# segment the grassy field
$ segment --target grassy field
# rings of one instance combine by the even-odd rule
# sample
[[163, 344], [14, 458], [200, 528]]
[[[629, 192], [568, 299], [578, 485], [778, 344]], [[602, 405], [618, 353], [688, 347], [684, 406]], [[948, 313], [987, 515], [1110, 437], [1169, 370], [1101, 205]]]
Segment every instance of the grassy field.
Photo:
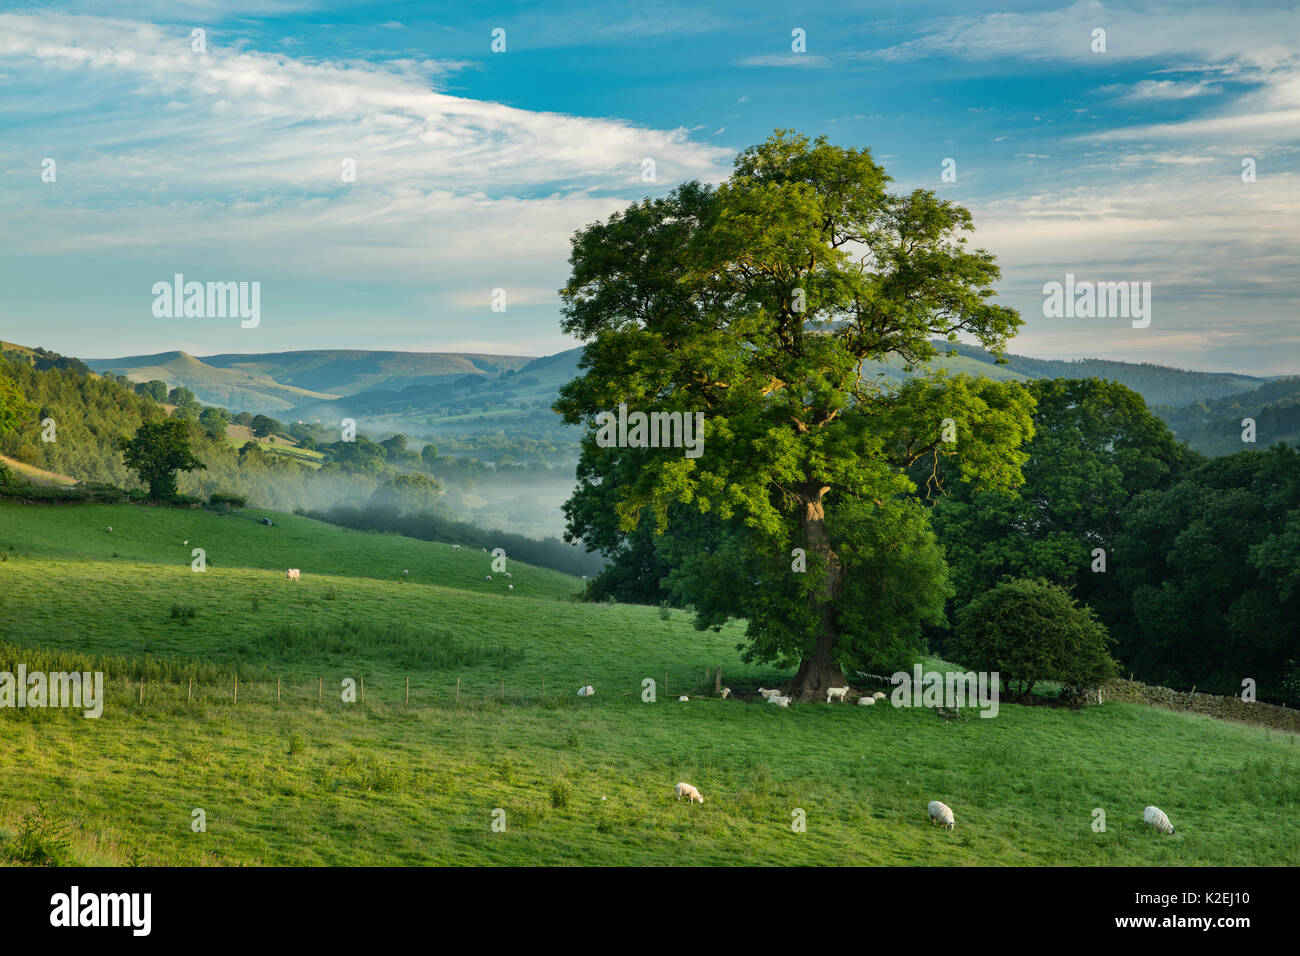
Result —
[[[1292, 734], [1113, 702], [1079, 711], [1003, 705], [997, 718], [950, 724], [923, 710], [802, 703], [787, 710], [745, 701], [676, 697], [703, 690], [705, 668], [722, 665], [725, 683], [740, 692], [775, 684], [789, 675], [740, 663], [740, 627], [696, 633], [683, 612], [573, 601], [581, 581], [510, 561], [511, 580], [491, 571], [489, 554], [393, 536], [353, 532], [278, 513], [269, 528], [245, 517], [130, 506], [0, 506], [0, 670], [84, 663], [107, 672], [109, 699], [99, 720], [59, 710], [0, 710], [0, 859], [78, 863], [218, 865], [507, 864], [1166, 864], [1283, 865], [1300, 861], [1300, 747]], [[1168, 812], [1179, 832], [1163, 838], [1141, 822], [1142, 807], [1152, 802]], [[924, 807], [933, 798], [953, 806], [958, 824], [952, 833], [930, 826]], [[671, 789], [679, 779], [696, 784], [707, 798], [701, 807], [676, 802]], [[366, 703], [341, 701], [343, 679], [364, 680]], [[210, 568], [191, 572], [191, 548], [205, 548]], [[641, 680], [657, 680], [658, 702], [641, 702]], [[1092, 832], [1094, 807], [1106, 811], [1106, 833]], [[206, 813], [206, 833], [190, 829], [195, 808]], [[794, 810], [806, 813], [806, 833], [790, 828]], [[588, 679], [598, 692], [584, 701], [574, 693]], [[288, 566], [302, 568], [301, 584], [284, 580]], [[505, 812], [505, 832], [491, 830], [497, 808]]]

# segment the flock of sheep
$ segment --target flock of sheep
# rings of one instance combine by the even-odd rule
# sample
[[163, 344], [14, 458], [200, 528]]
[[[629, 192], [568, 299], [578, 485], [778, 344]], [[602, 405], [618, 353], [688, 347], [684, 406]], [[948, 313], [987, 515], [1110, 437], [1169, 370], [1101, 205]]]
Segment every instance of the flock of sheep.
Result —
[[[937, 823], [950, 831], [955, 828], [955, 818], [952, 809], [940, 800], [929, 801], [927, 812], [932, 823]], [[1170, 835], [1176, 832], [1166, 813], [1154, 806], [1147, 806], [1144, 811], [1144, 822], [1152, 826], [1160, 833]], [[678, 782], [673, 790], [679, 801], [685, 796], [690, 803], [704, 803], [704, 798], [696, 787], [686, 782]], [[760, 688], [756, 691], [766, 702], [787, 708], [793, 699], [777, 689]], [[849, 686], [827, 688], [827, 703], [834, 701], [846, 702]], [[862, 695], [858, 701], [858, 705], [872, 705], [886, 697], [885, 693], [877, 691], [870, 695]], [[594, 688], [588, 684], [578, 689], [577, 696], [586, 698], [595, 694]], [[300, 579], [300, 570], [291, 568], [286, 571], [287, 579], [296, 581]], [[731, 697], [731, 688], [724, 688], [721, 695], [724, 700]], [[690, 701], [688, 696], [681, 696], [677, 699], [681, 702]], [[409, 576], [409, 569], [403, 569], [403, 578]], [[491, 582], [493, 577], [487, 574], [484, 581]], [[460, 545], [453, 545], [453, 550], [459, 550]], [[511, 573], [504, 573], [505, 578], [511, 578]], [[507, 587], [513, 591], [513, 584]]]
[[[931, 823], [937, 823], [950, 831], [955, 828], [955, 817], [951, 808], [941, 801], [935, 800], [928, 803], [927, 810]], [[1144, 811], [1144, 822], [1163, 834], [1171, 835], [1176, 832], [1166, 813], [1154, 806], [1147, 806]], [[697, 787], [685, 782], [678, 782], [673, 789], [679, 802], [685, 796], [690, 803], [704, 803], [704, 799]], [[761, 688], [756, 691], [765, 701], [787, 708], [792, 698], [781, 694], [780, 690]], [[837, 699], [844, 702], [849, 687], [828, 688], [827, 703]], [[887, 696], [882, 692], [878, 691], [871, 695], [863, 695], [859, 700], [859, 704], [872, 705]], [[578, 696], [588, 697], [595, 693], [590, 684], [579, 689]], [[723, 700], [731, 696], [731, 688], [724, 688], [721, 695]], [[690, 697], [680, 696], [679, 701], [686, 702]]]

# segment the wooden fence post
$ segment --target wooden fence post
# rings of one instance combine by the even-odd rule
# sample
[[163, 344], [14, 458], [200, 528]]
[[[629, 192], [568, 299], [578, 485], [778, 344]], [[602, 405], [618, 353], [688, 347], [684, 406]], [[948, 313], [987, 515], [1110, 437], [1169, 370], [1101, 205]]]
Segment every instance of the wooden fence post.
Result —
[[409, 688], [410, 680], [408, 675], [406, 678], [406, 682], [405, 703], [409, 705]]
[[361, 702], [364, 706], [365, 701], [365, 697], [364, 676], [361, 676], [360, 681], [361, 698]]
[[238, 687], [238, 679], [236, 674], [234, 681], [234, 703], [238, 704], [237, 703]]
[[143, 698], [144, 680], [143, 675], [140, 680], [139, 691], [139, 702], [142, 706], [143, 702]]
[[281, 679], [278, 675], [277, 680], [277, 703], [280, 703], [281, 699]]
[[192, 701], [192, 692], [193, 678], [190, 674], [189, 683], [189, 687], [187, 695], [187, 703]]
[[322, 700], [323, 678], [318, 675], [318, 705]]
[[501, 681], [501, 700], [504, 701], [504, 679], [502, 676]]
[[457, 679], [456, 690], [456, 703], [459, 704], [459, 698], [460, 684], [461, 680], [459, 675]]

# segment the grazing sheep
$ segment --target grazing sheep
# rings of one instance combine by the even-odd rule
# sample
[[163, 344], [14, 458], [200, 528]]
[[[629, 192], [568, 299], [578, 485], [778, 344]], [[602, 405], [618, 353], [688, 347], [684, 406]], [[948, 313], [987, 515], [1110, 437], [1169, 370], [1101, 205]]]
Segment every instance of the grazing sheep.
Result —
[[1161, 810], [1154, 806], [1147, 806], [1144, 811], [1144, 822], [1153, 826], [1161, 833], [1171, 835], [1175, 833], [1175, 829], [1166, 814]]
[[780, 690], [776, 689], [765, 689], [760, 687], [757, 691], [760, 695], [769, 700], [773, 698], [781, 696]]
[[577, 694], [581, 697], [588, 697], [594, 695], [594, 688], [590, 685], [586, 685], [578, 690]]
[[512, 578], [512, 574], [508, 572], [507, 571], [504, 575], [505, 578], [510, 579]]
[[506, 586], [508, 587], [508, 590], [513, 591], [513, 585], [511, 584]]
[[830, 703], [833, 699], [837, 699], [844, 703], [846, 699], [846, 695], [850, 688], [847, 686], [842, 687], [831, 687], [827, 688], [827, 703]]
[[928, 811], [931, 822], [938, 822], [951, 831], [955, 827], [955, 822], [953, 812], [947, 805], [939, 801], [931, 801], [928, 805]]
[[452, 546], [453, 550], [460, 550], [461, 545], [457, 544], [453, 544]]
[[875, 700], [880, 700], [885, 699], [887, 695], [883, 692], [877, 691], [871, 696]]
[[105, 531], [111, 533], [113, 529], [112, 528], [111, 526], [108, 526]]
[[690, 698], [687, 696], [683, 695], [678, 698], [680, 703], [681, 702], [688, 702]]
[[183, 541], [183, 545], [186, 546], [188, 546], [189, 542], [189, 540], [187, 539]]
[[679, 801], [684, 796], [688, 798], [689, 802], [697, 802], [703, 805], [704, 799], [696, 787], [684, 782], [678, 782], [675, 787], [675, 792]]
[[731, 694], [731, 689], [728, 687], [722, 689], [721, 696], [722, 699], [728, 699]]
[[487, 575], [486, 577], [485, 575], [485, 582], [490, 582], [493, 580], [492, 579], [491, 575]]
[[788, 707], [790, 703], [791, 699], [789, 696], [777, 696], [773, 697], [766, 697], [767, 702], [783, 707]]
[[868, 696], [864, 696], [858, 699], [858, 704], [868, 706], [876, 704], [876, 698]]
[[300, 569], [292, 568], [286, 570], [286, 576], [288, 580], [296, 581], [300, 581]]

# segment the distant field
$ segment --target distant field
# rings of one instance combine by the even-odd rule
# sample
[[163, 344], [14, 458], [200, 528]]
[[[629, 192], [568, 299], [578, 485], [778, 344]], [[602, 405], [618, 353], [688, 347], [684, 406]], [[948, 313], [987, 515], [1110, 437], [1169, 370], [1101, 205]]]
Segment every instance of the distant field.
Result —
[[[130, 506], [43, 507], [0, 503], [0, 643], [0, 670], [50, 651], [112, 656], [108, 705], [98, 721], [59, 711], [0, 709], [0, 858], [14, 851], [25, 812], [42, 800], [49, 819], [67, 823], [68, 863], [223, 865], [506, 864], [1166, 864], [1281, 865], [1300, 860], [1300, 752], [1295, 735], [1113, 702], [1077, 711], [1004, 705], [996, 719], [947, 724], [928, 711], [815, 704], [780, 707], [699, 697], [680, 704], [675, 695], [704, 689], [704, 668], [722, 665], [725, 683], [740, 692], [790, 676], [739, 661], [740, 626], [700, 634], [679, 611], [664, 621], [655, 608], [574, 602], [577, 579], [510, 561], [511, 581], [491, 571], [489, 554], [393, 536], [354, 532], [278, 513], [271, 528], [237, 516]], [[930, 826], [924, 804], [937, 797], [955, 808], [958, 828], [950, 833]], [[1140, 822], [1149, 802], [1168, 811], [1179, 833], [1162, 838]], [[678, 779], [695, 783], [707, 797], [704, 806], [679, 805], [670, 792]], [[338, 689], [345, 676], [365, 681], [366, 703], [342, 704]], [[193, 546], [204, 547], [211, 565], [204, 574], [189, 570]], [[658, 681], [658, 703], [641, 703], [641, 680]], [[192, 809], [206, 811], [207, 833], [190, 832]], [[1094, 807], [1107, 811], [1107, 833], [1092, 832]], [[807, 833], [790, 830], [794, 809], [806, 811]], [[491, 832], [495, 808], [506, 811], [507, 832]], [[574, 695], [587, 679], [598, 689], [588, 701]], [[285, 581], [288, 566], [302, 568], [301, 584]], [[189, 701], [189, 672], [200, 677]]]

